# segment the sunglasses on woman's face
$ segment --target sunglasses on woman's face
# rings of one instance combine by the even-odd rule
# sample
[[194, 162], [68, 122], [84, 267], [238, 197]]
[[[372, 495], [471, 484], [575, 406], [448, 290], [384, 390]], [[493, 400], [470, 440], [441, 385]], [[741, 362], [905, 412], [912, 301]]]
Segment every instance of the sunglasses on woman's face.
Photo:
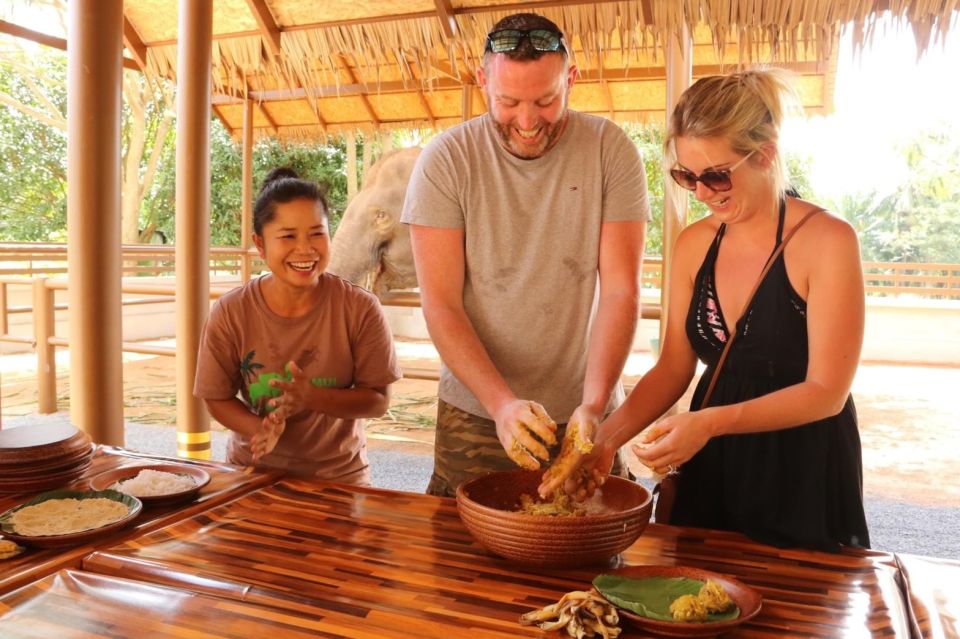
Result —
[[701, 182], [709, 189], [719, 192], [729, 191], [732, 187], [731, 176], [732, 172], [746, 161], [755, 151], [752, 151], [728, 168], [724, 169], [708, 169], [703, 172], [699, 176], [688, 170], [680, 168], [670, 169], [671, 176], [678, 185], [687, 190], [695, 191], [697, 187], [697, 182]]
[[533, 29], [529, 30], [511, 29], [501, 29], [488, 34], [485, 46], [485, 51], [490, 51], [494, 53], [507, 53], [517, 50], [525, 38], [533, 49], [543, 52], [555, 52], [566, 49], [562, 34], [560, 32], [548, 29]]

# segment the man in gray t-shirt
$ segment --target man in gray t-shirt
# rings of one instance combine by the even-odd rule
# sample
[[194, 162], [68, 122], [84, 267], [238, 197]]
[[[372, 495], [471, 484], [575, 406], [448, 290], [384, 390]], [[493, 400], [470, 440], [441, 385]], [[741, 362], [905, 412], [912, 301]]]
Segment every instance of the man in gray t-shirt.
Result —
[[624, 399], [619, 378], [631, 344], [639, 310], [639, 275], [648, 209], [644, 168], [636, 147], [619, 127], [604, 119], [570, 111], [566, 106], [576, 73], [560, 30], [553, 22], [535, 14], [516, 14], [500, 20], [487, 37], [484, 59], [476, 77], [487, 98], [490, 112], [443, 133], [425, 148], [413, 171], [401, 219], [410, 229], [424, 313], [430, 333], [442, 359], [434, 473], [427, 492], [452, 496], [461, 481], [476, 475], [517, 465], [535, 469], [556, 450], [556, 422], [573, 424], [588, 437], [602, 417]]

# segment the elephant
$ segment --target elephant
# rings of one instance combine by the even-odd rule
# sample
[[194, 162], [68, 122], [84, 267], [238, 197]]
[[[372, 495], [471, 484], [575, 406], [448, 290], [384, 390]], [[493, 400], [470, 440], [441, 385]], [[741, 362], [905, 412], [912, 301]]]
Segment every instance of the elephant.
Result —
[[331, 257], [328, 272], [364, 286], [379, 296], [391, 290], [417, 287], [417, 281], [411, 246], [409, 231], [399, 220], [413, 166], [422, 149], [415, 147], [390, 151], [371, 166], [361, 188], [345, 210], [332, 242]]

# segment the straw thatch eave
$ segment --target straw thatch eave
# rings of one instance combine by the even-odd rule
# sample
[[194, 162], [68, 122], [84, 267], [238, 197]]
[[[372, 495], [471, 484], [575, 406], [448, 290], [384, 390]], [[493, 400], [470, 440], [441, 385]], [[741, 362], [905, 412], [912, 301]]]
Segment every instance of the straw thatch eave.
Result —
[[[774, 64], [794, 69], [801, 76], [805, 106], [810, 113], [830, 112], [839, 34], [849, 30], [857, 48], [870, 41], [885, 10], [916, 33], [918, 53], [945, 37], [956, 20], [960, 0], [634, 0], [583, 2], [572, 0], [325, 0], [322, 4], [303, 0], [218, 0], [214, 18], [213, 64], [214, 111], [234, 135], [240, 135], [243, 99], [255, 100], [254, 134], [296, 139], [317, 138], [349, 130], [369, 131], [408, 127], [441, 129], [484, 111], [483, 96], [475, 87], [474, 72], [480, 61], [484, 36], [498, 19], [520, 10], [534, 10], [554, 20], [566, 33], [580, 71], [572, 106], [619, 121], [663, 119], [664, 52], [668, 43], [685, 29], [693, 35], [694, 77], [756, 64]], [[126, 0], [127, 44], [150, 76], [174, 79], [176, 70], [176, 0]]]

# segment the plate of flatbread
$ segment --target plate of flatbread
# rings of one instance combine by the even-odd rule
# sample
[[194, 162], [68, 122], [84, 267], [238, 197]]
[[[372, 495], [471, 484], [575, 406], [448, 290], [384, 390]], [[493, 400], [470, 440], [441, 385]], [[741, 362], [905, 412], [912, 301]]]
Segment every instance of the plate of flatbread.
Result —
[[114, 490], [86, 491], [55, 490], [44, 493], [0, 515], [0, 530], [6, 538], [32, 547], [51, 548], [79, 545], [93, 541], [130, 523], [142, 511], [142, 502], [135, 497]]

